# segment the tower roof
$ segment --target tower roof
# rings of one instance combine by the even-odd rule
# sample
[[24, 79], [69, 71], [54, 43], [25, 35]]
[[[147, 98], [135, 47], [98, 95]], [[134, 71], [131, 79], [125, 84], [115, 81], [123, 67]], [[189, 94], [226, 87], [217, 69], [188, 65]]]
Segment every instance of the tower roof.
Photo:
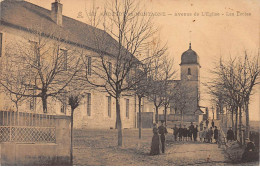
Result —
[[182, 54], [181, 59], [181, 65], [184, 64], [199, 64], [199, 57], [196, 52], [191, 49], [191, 42], [189, 45], [189, 49]]

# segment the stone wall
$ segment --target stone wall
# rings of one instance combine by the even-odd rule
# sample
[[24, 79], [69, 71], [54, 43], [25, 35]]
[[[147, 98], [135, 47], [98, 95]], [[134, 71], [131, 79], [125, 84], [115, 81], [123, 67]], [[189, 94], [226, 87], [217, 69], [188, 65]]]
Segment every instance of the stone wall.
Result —
[[69, 165], [70, 159], [70, 146], [71, 144], [70, 139], [71, 135], [70, 130], [70, 117], [62, 116], [55, 116], [56, 138], [56, 143], [17, 143], [11, 142], [1, 143], [1, 165], [5, 165], [12, 166], [19, 165], [23, 166], [32, 165]]

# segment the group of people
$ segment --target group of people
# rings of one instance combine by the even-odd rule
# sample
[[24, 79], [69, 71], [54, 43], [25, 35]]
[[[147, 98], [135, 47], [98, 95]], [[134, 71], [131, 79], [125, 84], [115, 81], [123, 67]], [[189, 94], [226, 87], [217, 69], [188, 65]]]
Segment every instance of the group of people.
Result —
[[200, 124], [200, 126], [199, 128], [197, 124], [195, 127], [191, 121], [191, 123], [189, 127], [186, 127], [186, 125], [183, 125], [184, 127], [180, 124], [179, 129], [175, 123], [175, 128], [172, 128], [173, 130], [174, 141], [197, 141], [198, 133], [199, 135], [200, 141], [203, 142], [212, 143], [214, 137], [215, 142], [218, 143], [219, 133], [217, 126], [216, 127], [213, 119], [211, 125], [211, 127], [209, 127], [209, 120], [207, 119], [205, 123], [206, 123], [206, 126], [204, 128], [203, 120]]
[[198, 125], [194, 126], [192, 122], [191, 121], [191, 125], [188, 127], [187, 128], [185, 124], [183, 128], [181, 124], [180, 123], [179, 129], [175, 123], [175, 128], [171, 128], [173, 129], [173, 133], [174, 139], [175, 141], [179, 140], [180, 141], [193, 141], [191, 140], [197, 141]]
[[[214, 122], [212, 119], [211, 127], [208, 126], [209, 122], [210, 121], [206, 120], [206, 125], [207, 126], [203, 127], [203, 122], [200, 123], [200, 127], [198, 127], [198, 125], [194, 126], [192, 121], [189, 127], [185, 127], [187, 126], [185, 125], [182, 127], [181, 123], [178, 128], [176, 124], [174, 128], [172, 128], [173, 130], [174, 141], [197, 141], [198, 134], [199, 132], [199, 137], [201, 142], [212, 143], [214, 138], [216, 144], [221, 143], [220, 141], [219, 143], [219, 134], [220, 134], [219, 130], [217, 126], [215, 126]], [[161, 152], [164, 153], [165, 151], [165, 135], [168, 133], [163, 121], [162, 121], [160, 127], [159, 125], [158, 129], [156, 124], [154, 124], [153, 129], [153, 135], [151, 148], [150, 155], [156, 155], [160, 154], [160, 146], [161, 148]], [[233, 131], [230, 127], [227, 133], [227, 140], [230, 141], [234, 140], [234, 133]]]
[[208, 127], [204, 127], [204, 129], [200, 131], [200, 141], [203, 142], [212, 143], [213, 141], [213, 137], [215, 141], [215, 143], [218, 143], [219, 134], [219, 130], [218, 130], [217, 126], [214, 126], [214, 130], [213, 131], [213, 127], [207, 128]]

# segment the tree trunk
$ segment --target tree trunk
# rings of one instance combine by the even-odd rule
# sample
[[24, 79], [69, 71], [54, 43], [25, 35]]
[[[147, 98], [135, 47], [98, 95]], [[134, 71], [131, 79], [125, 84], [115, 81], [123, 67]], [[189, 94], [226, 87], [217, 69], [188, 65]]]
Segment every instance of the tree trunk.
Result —
[[71, 108], [71, 140], [70, 155], [70, 163], [73, 167], [73, 124], [74, 110], [75, 109]]
[[46, 94], [43, 94], [42, 98], [41, 96], [43, 108], [43, 113], [47, 113], [47, 98]]
[[232, 112], [231, 116], [232, 120], [231, 118], [232, 125], [232, 129], [234, 129], [234, 108], [232, 106], [231, 110], [231, 114]]
[[249, 101], [245, 101], [245, 107], [246, 121], [246, 126], [245, 137], [248, 138], [249, 138], [250, 125], [249, 118]]
[[158, 106], [155, 106], [156, 110], [155, 118], [156, 124], [158, 124], [159, 118], [158, 110]]
[[19, 111], [18, 102], [15, 102], [16, 107], [16, 111], [18, 114]]
[[181, 111], [181, 125], [183, 125], [183, 111]]
[[235, 110], [236, 115], [235, 118], [236, 118], [235, 125], [235, 138], [237, 141], [237, 132], [238, 118], [238, 107], [236, 107]]
[[141, 109], [141, 101], [142, 97], [138, 96], [139, 106], [139, 139], [141, 139], [141, 134], [142, 122]]
[[118, 95], [116, 98], [116, 123], [118, 124], [116, 124], [118, 132], [118, 146], [120, 146], [121, 148], [122, 144], [122, 125], [120, 113], [120, 98]]
[[239, 138], [241, 144], [242, 142], [242, 106], [239, 106]]
[[167, 103], [166, 105], [165, 103], [164, 108], [165, 109], [164, 114], [165, 125], [166, 127], [167, 121]]

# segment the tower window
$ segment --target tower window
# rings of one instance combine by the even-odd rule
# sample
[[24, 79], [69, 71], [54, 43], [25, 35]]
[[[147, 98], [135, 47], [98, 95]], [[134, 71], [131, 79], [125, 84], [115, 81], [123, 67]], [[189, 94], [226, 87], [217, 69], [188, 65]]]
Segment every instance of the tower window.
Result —
[[191, 70], [192, 69], [188, 68], [188, 75], [191, 75]]

